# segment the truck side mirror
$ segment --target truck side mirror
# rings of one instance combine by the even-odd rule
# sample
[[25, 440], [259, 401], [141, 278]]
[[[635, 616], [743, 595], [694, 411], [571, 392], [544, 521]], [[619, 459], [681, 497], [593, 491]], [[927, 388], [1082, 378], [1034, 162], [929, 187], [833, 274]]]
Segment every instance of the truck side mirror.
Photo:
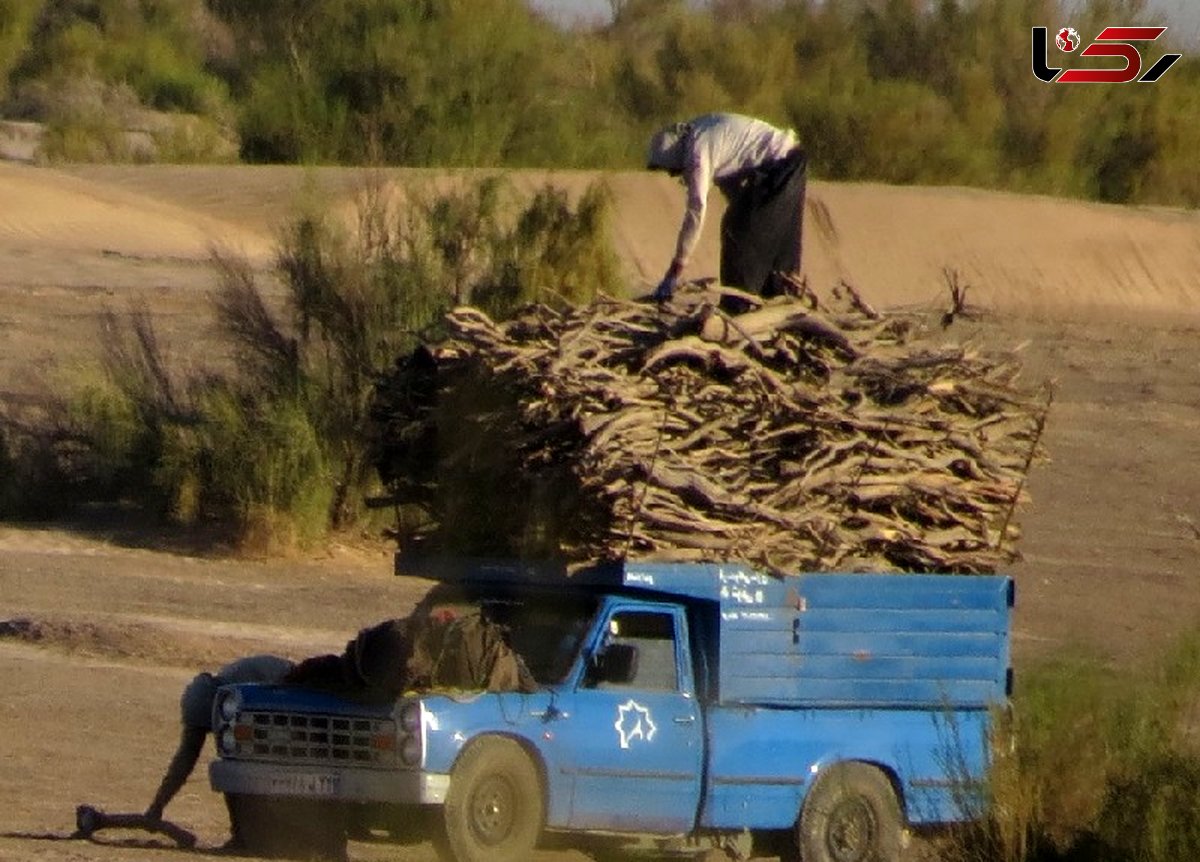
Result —
[[603, 684], [614, 685], [623, 685], [631, 683], [635, 678], [637, 673], [638, 653], [636, 645], [611, 643], [594, 655], [589, 674], [589, 683], [594, 686]]

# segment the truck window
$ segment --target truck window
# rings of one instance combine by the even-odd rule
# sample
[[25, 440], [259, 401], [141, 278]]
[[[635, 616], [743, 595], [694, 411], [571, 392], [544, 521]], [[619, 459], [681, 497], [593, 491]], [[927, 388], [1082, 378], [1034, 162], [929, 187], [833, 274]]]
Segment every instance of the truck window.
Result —
[[584, 636], [595, 614], [595, 601], [573, 602], [562, 601], [556, 604], [532, 603], [514, 609], [514, 613], [502, 616], [509, 629], [511, 646], [524, 660], [535, 680], [543, 685], [561, 682], [573, 665]]
[[[679, 689], [675, 642], [675, 615], [665, 612], [619, 611], [609, 619], [601, 648], [610, 644], [633, 646], [638, 651], [634, 675], [627, 686], [644, 690], [675, 691]], [[613, 688], [624, 687], [597, 681], [596, 688]]]
[[436, 616], [443, 613], [458, 617], [479, 613], [488, 621], [504, 627], [506, 642], [522, 659], [533, 677], [540, 685], [560, 683], [572, 667], [596, 613], [598, 604], [594, 596], [560, 590], [550, 593], [527, 590], [505, 589], [488, 585], [483, 587], [438, 585], [424, 598], [414, 613], [418, 616]]

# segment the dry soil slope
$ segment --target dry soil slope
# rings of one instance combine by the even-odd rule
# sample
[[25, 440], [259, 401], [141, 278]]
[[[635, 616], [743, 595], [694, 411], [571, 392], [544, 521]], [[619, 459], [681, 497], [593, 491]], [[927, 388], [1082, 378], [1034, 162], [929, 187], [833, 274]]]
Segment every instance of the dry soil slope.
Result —
[[[943, 268], [950, 267], [970, 286], [969, 299], [1002, 311], [1039, 315], [1194, 313], [1200, 292], [1200, 213], [1156, 208], [1132, 208], [977, 190], [812, 182], [804, 267], [818, 289], [848, 278], [874, 301], [884, 305], [926, 302], [944, 296]], [[351, 200], [368, 175], [358, 170], [261, 167], [89, 166], [63, 170], [0, 165], [0, 244], [31, 240], [130, 255], [204, 256], [215, 239], [259, 255], [269, 253], [280, 223], [304, 201], [327, 201], [349, 215]], [[653, 285], [670, 257], [683, 203], [682, 188], [666, 177], [644, 173], [524, 172], [508, 174], [516, 185], [529, 190], [549, 182], [575, 194], [602, 176], [615, 193], [618, 211], [613, 234], [636, 290]], [[689, 276], [716, 274], [718, 194]], [[413, 170], [386, 173], [397, 186], [444, 183], [449, 175]]]

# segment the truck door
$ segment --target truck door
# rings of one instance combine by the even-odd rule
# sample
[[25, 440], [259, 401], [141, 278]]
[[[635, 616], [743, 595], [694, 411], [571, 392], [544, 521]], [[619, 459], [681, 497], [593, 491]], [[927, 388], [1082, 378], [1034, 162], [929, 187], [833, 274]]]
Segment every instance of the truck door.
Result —
[[568, 771], [574, 772], [571, 827], [671, 833], [690, 830], [694, 825], [701, 792], [703, 721], [695, 690], [685, 616], [679, 607], [649, 603], [610, 606], [597, 632], [589, 668], [576, 685], [573, 714], [556, 728]]

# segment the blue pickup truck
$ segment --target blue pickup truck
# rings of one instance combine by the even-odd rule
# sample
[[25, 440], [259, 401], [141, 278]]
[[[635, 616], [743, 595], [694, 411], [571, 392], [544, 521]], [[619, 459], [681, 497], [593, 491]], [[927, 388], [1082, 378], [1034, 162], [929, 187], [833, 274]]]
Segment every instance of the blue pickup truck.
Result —
[[225, 686], [214, 704], [214, 730], [219, 756], [210, 767], [211, 785], [228, 799], [235, 829], [256, 853], [282, 831], [294, 842], [284, 853], [344, 857], [348, 830], [383, 830], [396, 841], [432, 839], [441, 858], [455, 862], [525, 862], [536, 846], [570, 846], [601, 859], [622, 859], [629, 843], [662, 856], [723, 849], [732, 857], [763, 855], [807, 862], [885, 862], [899, 858], [912, 828], [978, 816], [993, 719], [1011, 692], [1010, 630], [1014, 583], [1003, 576], [812, 574], [777, 577], [740, 565], [627, 562], [569, 573], [516, 564], [445, 564], [419, 572], [435, 581], [426, 605], [468, 606], [502, 625], [537, 684], [533, 692], [411, 691], [389, 704], [368, 705], [305, 688], [264, 685]]

